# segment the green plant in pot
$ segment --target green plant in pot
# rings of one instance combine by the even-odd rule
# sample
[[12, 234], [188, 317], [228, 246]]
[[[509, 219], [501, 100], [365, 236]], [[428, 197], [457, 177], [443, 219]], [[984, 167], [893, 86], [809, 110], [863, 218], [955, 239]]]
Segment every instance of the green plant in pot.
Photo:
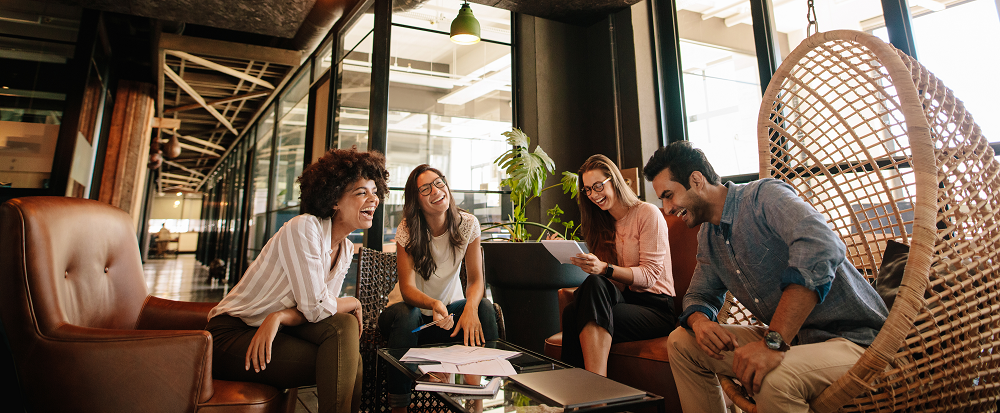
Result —
[[[526, 206], [533, 200], [540, 197], [543, 192], [560, 186], [564, 194], [570, 194], [572, 200], [578, 196], [578, 174], [567, 171], [562, 172], [560, 183], [545, 186], [546, 179], [554, 173], [554, 163], [540, 146], [536, 146], [534, 152], [529, 151], [530, 138], [519, 129], [515, 128], [503, 134], [511, 148], [493, 162], [506, 173], [507, 177], [501, 181], [501, 185], [510, 188], [513, 207], [508, 223], [485, 223], [484, 231], [496, 228], [505, 228], [510, 234], [510, 241], [521, 242], [533, 239], [540, 240], [549, 234], [559, 234], [563, 239], [579, 240], [576, 234], [579, 228], [573, 221], [563, 222], [561, 218], [565, 212], [557, 205], [547, 210], [548, 222], [544, 224], [526, 220]], [[530, 234], [529, 227], [542, 230], [536, 237]], [[503, 238], [486, 238], [490, 240]], [[556, 225], [563, 227], [557, 230]]]
[[545, 191], [559, 187], [573, 198], [578, 196], [578, 177], [575, 173], [563, 172], [559, 183], [546, 186], [546, 180], [554, 174], [555, 166], [551, 158], [539, 147], [529, 152], [530, 138], [519, 129], [503, 133], [512, 148], [495, 160], [495, 164], [508, 175], [501, 183], [511, 189], [512, 212], [505, 223], [487, 223], [483, 225], [484, 231], [501, 228], [510, 234], [510, 238], [488, 237], [489, 233], [483, 235], [484, 241], [489, 239], [515, 242], [483, 242], [485, 277], [491, 289], [493, 300], [502, 307], [506, 326], [506, 340], [537, 352], [543, 352], [545, 339], [560, 330], [557, 289], [580, 285], [588, 275], [575, 266], [560, 264], [540, 242], [529, 242], [542, 239], [548, 234], [558, 234], [566, 239], [577, 240], [576, 234], [579, 226], [572, 222], [562, 222], [563, 211], [558, 205], [548, 210], [547, 223], [529, 222], [526, 216], [526, 207]]

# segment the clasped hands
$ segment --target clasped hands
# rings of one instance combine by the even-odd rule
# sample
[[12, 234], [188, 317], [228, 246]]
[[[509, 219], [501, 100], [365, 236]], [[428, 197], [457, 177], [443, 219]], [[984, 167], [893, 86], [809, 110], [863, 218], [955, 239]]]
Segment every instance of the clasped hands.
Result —
[[690, 324], [695, 334], [695, 339], [701, 350], [710, 356], [718, 360], [724, 360], [723, 351], [734, 351], [732, 370], [751, 397], [760, 392], [762, 382], [765, 376], [780, 365], [784, 358], [786, 352], [772, 350], [767, 347], [763, 340], [756, 341], [740, 346], [735, 335], [717, 323], [705, 317], [698, 317], [694, 324]]
[[[276, 334], [282, 325], [298, 325], [306, 321], [295, 308], [291, 308], [271, 313], [266, 317], [255, 333], [248, 347], [245, 362], [245, 369], [248, 370], [252, 367], [258, 373], [266, 368], [266, 364], [271, 362], [272, 345]], [[363, 328], [363, 313], [361, 301], [354, 297], [348, 297], [356, 302], [355, 308], [347, 313], [356, 317], [359, 327], [359, 335]]]

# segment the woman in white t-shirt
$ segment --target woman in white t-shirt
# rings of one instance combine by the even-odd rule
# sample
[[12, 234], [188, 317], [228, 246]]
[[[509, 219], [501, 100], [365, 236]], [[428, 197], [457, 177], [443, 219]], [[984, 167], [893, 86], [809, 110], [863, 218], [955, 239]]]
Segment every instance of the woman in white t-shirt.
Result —
[[[390, 348], [406, 348], [429, 343], [461, 341], [466, 345], [480, 345], [498, 338], [498, 330], [493, 305], [484, 295], [485, 287], [480, 246], [480, 224], [475, 216], [459, 209], [451, 195], [446, 179], [440, 171], [425, 164], [412, 171], [405, 184], [403, 218], [396, 231], [398, 284], [390, 295], [388, 306], [379, 317], [379, 327]], [[388, 380], [389, 404], [395, 412], [405, 411], [410, 401], [411, 381], [391, 368]], [[467, 271], [467, 288], [463, 291], [459, 274], [464, 259]], [[438, 321], [435, 325], [413, 333], [413, 330], [431, 321]]]
[[301, 185], [301, 214], [286, 222], [268, 242], [235, 287], [209, 314], [207, 329], [213, 336], [213, 377], [217, 379], [266, 383], [283, 389], [316, 384], [320, 412], [347, 413], [359, 411], [362, 373], [359, 340], [363, 317], [359, 299], [339, 296], [355, 250], [347, 237], [353, 230], [371, 228], [375, 210], [387, 192], [385, 160], [381, 153], [334, 149], [305, 169], [298, 180]]

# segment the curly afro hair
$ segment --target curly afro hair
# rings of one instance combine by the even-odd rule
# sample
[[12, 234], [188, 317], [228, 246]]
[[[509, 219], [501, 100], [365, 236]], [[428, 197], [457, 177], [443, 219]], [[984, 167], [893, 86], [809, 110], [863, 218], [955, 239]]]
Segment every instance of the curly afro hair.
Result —
[[322, 219], [332, 217], [334, 213], [333, 207], [340, 199], [349, 186], [363, 178], [374, 180], [380, 201], [383, 201], [388, 192], [387, 182], [389, 175], [385, 167], [385, 156], [377, 151], [365, 152], [359, 152], [353, 148], [348, 150], [342, 149], [331, 149], [316, 162], [306, 167], [302, 174], [297, 180], [300, 184], [301, 212], [310, 214]]

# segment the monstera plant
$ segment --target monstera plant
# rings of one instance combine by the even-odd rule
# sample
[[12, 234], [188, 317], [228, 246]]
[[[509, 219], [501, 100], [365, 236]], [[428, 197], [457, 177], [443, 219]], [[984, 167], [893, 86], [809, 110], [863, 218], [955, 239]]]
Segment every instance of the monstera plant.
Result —
[[[484, 231], [500, 227], [507, 229], [510, 235], [510, 241], [519, 242], [542, 239], [552, 233], [567, 239], [578, 240], [576, 233], [580, 226], [571, 221], [563, 222], [561, 218], [565, 212], [557, 205], [547, 211], [548, 220], [545, 224], [527, 221], [526, 207], [543, 192], [560, 186], [564, 194], [571, 194], [571, 199], [578, 197], [578, 174], [564, 170], [560, 182], [545, 187], [546, 180], [554, 174], [555, 166], [553, 161], [540, 146], [536, 146], [533, 152], [529, 151], [530, 137], [516, 128], [503, 134], [511, 148], [493, 162], [506, 173], [507, 177], [501, 181], [501, 185], [510, 188], [513, 207], [507, 223], [485, 223]], [[528, 232], [529, 226], [540, 230], [536, 237]]]
[[[512, 242], [483, 242], [484, 275], [494, 301], [502, 307], [506, 328], [506, 340], [534, 351], [544, 352], [544, 339], [560, 331], [559, 304], [557, 291], [561, 288], [579, 286], [588, 275], [577, 266], [562, 264], [550, 254], [540, 242], [522, 242], [543, 239], [548, 235], [557, 234], [568, 240], [577, 240], [578, 224], [562, 221], [563, 210], [557, 206], [547, 210], [547, 223], [529, 222], [526, 215], [526, 208], [545, 191], [558, 188], [575, 199], [578, 195], [578, 175], [571, 172], [563, 172], [558, 183], [547, 185], [545, 181], [554, 174], [555, 164], [540, 146], [529, 151], [530, 138], [517, 128], [503, 134], [511, 148], [493, 162], [507, 174], [501, 184], [510, 189], [513, 206], [512, 212], [503, 223], [485, 223], [482, 230], [504, 228], [511, 238], [487, 237], [496, 233], [484, 233], [484, 241], [492, 239]], [[581, 243], [581, 249], [586, 250], [586, 245]]]

